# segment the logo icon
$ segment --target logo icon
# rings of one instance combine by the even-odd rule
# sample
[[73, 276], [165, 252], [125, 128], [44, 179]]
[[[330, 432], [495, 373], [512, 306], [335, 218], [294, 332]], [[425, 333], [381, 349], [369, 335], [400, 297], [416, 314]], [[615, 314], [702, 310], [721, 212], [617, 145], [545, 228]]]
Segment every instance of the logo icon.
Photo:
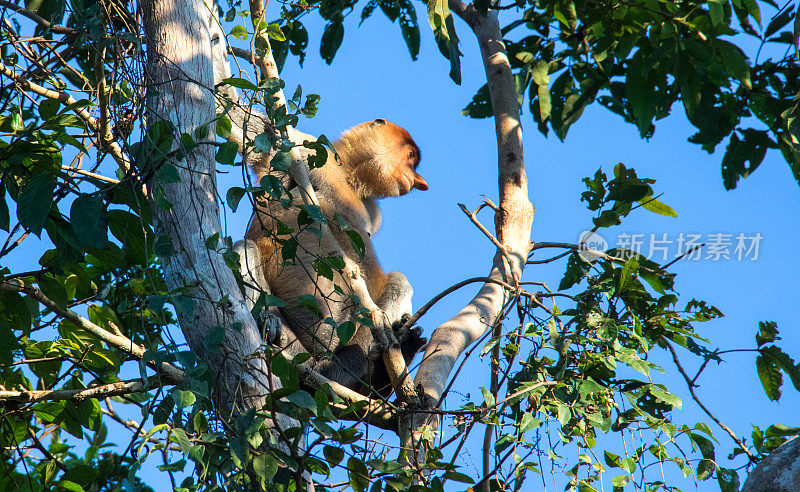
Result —
[[588, 263], [591, 263], [601, 257], [598, 253], [604, 253], [608, 248], [608, 242], [601, 236], [595, 232], [591, 231], [585, 231], [580, 234], [578, 243], [579, 245], [578, 253], [581, 258]]

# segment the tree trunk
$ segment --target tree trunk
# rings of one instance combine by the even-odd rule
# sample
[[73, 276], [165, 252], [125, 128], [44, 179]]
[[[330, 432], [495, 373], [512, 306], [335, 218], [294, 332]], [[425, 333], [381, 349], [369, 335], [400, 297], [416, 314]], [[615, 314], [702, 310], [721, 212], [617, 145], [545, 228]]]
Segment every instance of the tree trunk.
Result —
[[742, 488], [742, 492], [797, 492], [800, 488], [800, 440], [796, 436], [780, 446], [768, 456], [762, 460], [758, 464], [749, 475]]
[[[263, 406], [265, 395], [281, 385], [270, 373], [264, 358], [249, 357], [260, 349], [261, 337], [230, 268], [225, 264], [221, 252], [206, 247], [206, 240], [215, 234], [222, 236], [215, 176], [214, 120], [216, 116], [208, 9], [202, 0], [142, 0], [141, 5], [147, 49], [146, 81], [151, 90], [158, 92], [146, 101], [147, 121], [150, 128], [157, 121], [165, 121], [176, 136], [172, 150], [177, 149], [181, 134], [192, 135], [198, 145], [176, 166], [180, 179], [178, 183], [162, 183], [155, 177], [148, 185], [151, 197], [161, 192], [172, 207], [165, 209], [151, 203], [158, 233], [166, 233], [172, 241], [174, 254], [161, 258], [168, 289], [173, 293], [179, 291], [193, 300], [193, 308], [177, 310], [180, 326], [190, 347], [200, 360], [217, 373], [216, 397], [219, 408], [232, 415]], [[275, 416], [281, 427], [292, 426], [292, 421], [284, 416]], [[220, 329], [223, 335], [219, 344], [208, 342]], [[194, 131], [207, 124], [205, 135], [197, 136]]]

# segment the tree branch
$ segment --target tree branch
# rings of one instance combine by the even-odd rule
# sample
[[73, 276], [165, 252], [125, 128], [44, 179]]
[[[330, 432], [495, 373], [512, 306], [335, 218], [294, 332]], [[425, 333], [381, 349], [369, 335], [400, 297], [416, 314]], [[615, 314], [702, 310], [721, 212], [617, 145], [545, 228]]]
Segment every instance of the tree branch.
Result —
[[[100, 340], [140, 360], [144, 359], [145, 349], [124, 336], [111, 333], [98, 325], [79, 315], [70, 309], [61, 307], [42, 293], [37, 287], [25, 284], [21, 279], [7, 279], [0, 282], [0, 290], [10, 292], [22, 292], [29, 296], [55, 313], [93, 335]], [[183, 380], [183, 371], [174, 365], [164, 362], [159, 365], [152, 361], [148, 361], [147, 365], [164, 375], [167, 383], [176, 384]]]
[[[530, 246], [530, 235], [534, 211], [527, 194], [527, 179], [524, 167], [521, 125], [519, 119], [519, 107], [515, 85], [496, 12], [491, 10], [485, 17], [478, 15], [473, 6], [466, 6], [458, 0], [449, 0], [449, 8], [468, 23], [478, 40], [493, 108], [498, 150], [498, 182], [500, 201], [495, 217], [496, 238], [502, 247], [498, 247], [489, 276], [493, 280], [514, 286], [518, 285]], [[434, 331], [415, 379], [423, 388], [426, 406], [435, 405], [443, 394], [449, 375], [461, 353], [499, 320], [508, 291], [497, 282], [486, 282], [471, 302], [454, 317]], [[401, 423], [402, 439], [405, 448], [420, 453], [423, 426], [438, 424], [423, 413]], [[407, 455], [404, 459], [422, 459], [419, 454], [412, 457]]]
[[0, 401], [36, 402], [66, 400], [80, 401], [87, 399], [101, 399], [109, 397], [127, 395], [133, 393], [142, 393], [148, 391], [152, 388], [176, 383], [179, 381], [168, 381], [158, 376], [151, 376], [146, 383], [139, 379], [122, 381], [80, 389], [41, 390], [25, 391], [16, 391], [0, 390]]

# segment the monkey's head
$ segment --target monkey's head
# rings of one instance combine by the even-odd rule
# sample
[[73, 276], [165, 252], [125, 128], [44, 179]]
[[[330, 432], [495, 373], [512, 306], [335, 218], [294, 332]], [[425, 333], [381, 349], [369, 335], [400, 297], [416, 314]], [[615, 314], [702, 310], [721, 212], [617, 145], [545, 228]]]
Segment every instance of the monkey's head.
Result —
[[427, 190], [428, 186], [424, 178], [416, 172], [421, 158], [420, 150], [408, 132], [399, 126], [382, 119], [359, 124], [344, 133], [334, 146], [344, 165], [350, 168], [354, 187], [363, 198], [374, 197], [401, 196], [409, 193], [412, 189]]

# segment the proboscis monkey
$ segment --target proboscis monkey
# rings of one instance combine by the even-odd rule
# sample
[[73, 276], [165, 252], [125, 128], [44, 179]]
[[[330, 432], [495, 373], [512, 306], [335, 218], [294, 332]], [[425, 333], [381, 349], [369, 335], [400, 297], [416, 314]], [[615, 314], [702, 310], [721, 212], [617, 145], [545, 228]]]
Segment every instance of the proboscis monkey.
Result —
[[[345, 344], [341, 342], [334, 327], [355, 319], [357, 306], [348, 288], [349, 281], [334, 270], [333, 281], [316, 273], [311, 264], [341, 248], [347, 258], [356, 262], [372, 299], [385, 313], [390, 323], [396, 326], [403, 316], [411, 313], [411, 287], [405, 276], [398, 272], [385, 273], [379, 264], [371, 239], [382, 223], [377, 198], [406, 195], [413, 189], [428, 190], [427, 182], [416, 172], [420, 159], [419, 148], [406, 130], [381, 118], [355, 126], [346, 131], [333, 145], [340, 162], [330, 156], [324, 166], [311, 170], [309, 176], [332, 234], [322, 234], [320, 225], [310, 220], [298, 221], [300, 209], [296, 207], [285, 208], [277, 200], [260, 200], [246, 239], [256, 244], [266, 281], [273, 294], [289, 304], [281, 310], [291, 332], [307, 351], [317, 356], [333, 351], [333, 358], [319, 361], [315, 368], [323, 375], [348, 387], [364, 391], [370, 388], [385, 396], [391, 392], [390, 381], [384, 365], [374, 352], [373, 336], [368, 326], [358, 324], [354, 336]], [[418, 328], [405, 333], [397, 333], [406, 362], [425, 344]], [[297, 240], [295, 261], [283, 262], [282, 248], [292, 237]], [[364, 243], [363, 258], [359, 256], [347, 231], [357, 231]], [[309, 300], [309, 295], [315, 299], [321, 315], [298, 305], [298, 298]], [[301, 203], [300, 189], [288, 187], [294, 203]], [[267, 171], [257, 169], [259, 182]]]

